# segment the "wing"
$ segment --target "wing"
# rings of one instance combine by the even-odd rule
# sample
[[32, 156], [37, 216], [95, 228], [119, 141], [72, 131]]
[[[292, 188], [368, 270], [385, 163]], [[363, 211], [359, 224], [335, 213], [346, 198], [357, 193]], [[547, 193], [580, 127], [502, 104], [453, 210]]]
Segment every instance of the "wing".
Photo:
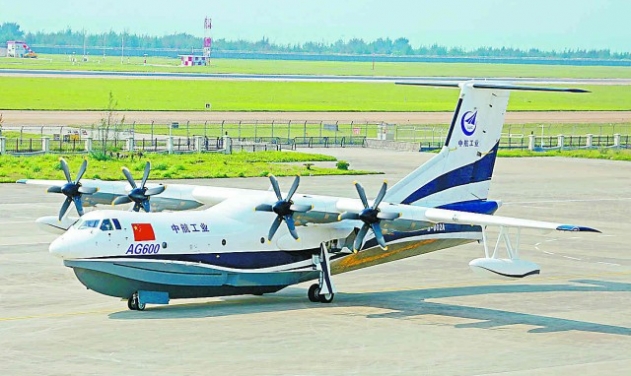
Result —
[[570, 224], [566, 224], [531, 220], [508, 217], [481, 214], [431, 208], [433, 209], [426, 209], [424, 214], [427, 219], [436, 222], [459, 224], [480, 225], [491, 225], [533, 229], [566, 231], [599, 232], [599, 230], [589, 227]]
[[[571, 224], [558, 223], [491, 215], [434, 208], [427, 208], [407, 205], [384, 203], [380, 207], [380, 212], [389, 215], [393, 220], [381, 220], [381, 226], [384, 232], [401, 231], [411, 231], [432, 226], [437, 223], [476, 225], [484, 226], [489, 225], [522, 228], [546, 230], [569, 231], [600, 232], [599, 230], [589, 227]], [[336, 204], [337, 211], [357, 213], [363, 209], [363, 205], [359, 200], [345, 199], [340, 199]]]
[[[150, 202], [152, 211], [174, 210], [172, 211], [195, 209], [205, 204], [194, 197], [193, 192], [198, 186], [190, 185], [174, 184], [169, 186], [160, 194], [152, 197]], [[81, 200], [84, 206], [111, 205], [116, 198], [127, 196], [131, 188], [128, 182], [122, 181], [82, 180], [81, 183], [82, 187], [96, 189], [95, 193], [82, 195]], [[61, 180], [50, 180], [22, 179], [17, 181], [18, 184], [37, 185], [51, 187], [55, 186], [59, 187], [68, 182]], [[158, 187], [160, 184], [146, 184], [149, 189]]]

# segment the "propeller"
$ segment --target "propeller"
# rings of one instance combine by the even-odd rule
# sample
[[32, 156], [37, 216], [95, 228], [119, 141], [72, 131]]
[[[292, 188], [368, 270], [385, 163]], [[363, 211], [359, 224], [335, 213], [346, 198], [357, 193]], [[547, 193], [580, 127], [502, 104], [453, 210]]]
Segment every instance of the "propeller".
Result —
[[297, 175], [285, 199], [282, 196], [277, 179], [272, 175], [269, 176], [274, 191], [278, 200], [274, 205], [264, 204], [259, 205], [254, 209], [257, 211], [273, 212], [277, 214], [277, 217], [271, 225], [268, 235], [268, 240], [270, 241], [284, 220], [290, 233], [294, 239], [299, 240], [298, 234], [296, 230], [295, 223], [293, 217], [294, 212], [303, 213], [312, 209], [312, 205], [302, 205], [296, 204], [291, 200], [299, 185], [301, 178]]
[[393, 220], [401, 216], [397, 213], [382, 213], [378, 207], [387, 192], [387, 183], [385, 180], [371, 207], [369, 204], [364, 189], [359, 182], [353, 182], [356, 188], [363, 205], [364, 209], [358, 213], [352, 212], [346, 212], [341, 214], [338, 219], [341, 220], [347, 219], [352, 220], [360, 220], [364, 223], [356, 237], [353, 246], [353, 252], [357, 254], [369, 229], [374, 233], [375, 238], [382, 249], [387, 250], [387, 247], [380, 225], [381, 220]]
[[124, 204], [134, 202], [133, 211], [139, 212], [141, 208], [146, 212], [150, 212], [150, 201], [149, 203], [150, 196], [156, 195], [161, 193], [167, 188], [162, 185], [152, 188], [148, 188], [145, 186], [151, 170], [151, 165], [149, 161], [147, 161], [145, 167], [143, 177], [140, 186], [137, 186], [136, 183], [127, 167], [123, 167], [122, 171], [132, 188], [130, 192], [127, 196], [120, 196], [113, 200], [112, 205]]
[[47, 189], [47, 192], [52, 193], [59, 193], [63, 194], [67, 197], [60, 210], [58, 219], [61, 220], [64, 215], [73, 201], [80, 217], [84, 214], [81, 198], [82, 194], [90, 195], [98, 191], [98, 188], [92, 187], [83, 187], [80, 181], [84, 174], [87, 168], [87, 159], [84, 160], [80, 168], [76, 179], [72, 181], [67, 162], [62, 158], [60, 160], [61, 168], [66, 178], [67, 182], [61, 186], [53, 186]]

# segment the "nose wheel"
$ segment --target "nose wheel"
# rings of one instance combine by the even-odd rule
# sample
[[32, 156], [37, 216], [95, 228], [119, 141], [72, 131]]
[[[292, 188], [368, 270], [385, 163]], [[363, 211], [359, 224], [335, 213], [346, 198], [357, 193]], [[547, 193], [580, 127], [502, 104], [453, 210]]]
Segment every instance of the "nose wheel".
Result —
[[136, 292], [132, 294], [132, 295], [128, 300], [128, 308], [131, 310], [143, 311], [145, 309], [146, 305], [147, 304], [139, 302], [138, 293]]

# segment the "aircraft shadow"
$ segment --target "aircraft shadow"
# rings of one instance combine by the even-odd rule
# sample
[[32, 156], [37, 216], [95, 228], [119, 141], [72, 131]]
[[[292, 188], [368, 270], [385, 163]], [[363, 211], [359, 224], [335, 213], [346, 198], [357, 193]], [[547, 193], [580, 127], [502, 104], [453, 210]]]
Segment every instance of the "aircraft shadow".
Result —
[[502, 310], [432, 302], [427, 300], [453, 297], [508, 293], [512, 294], [556, 292], [631, 292], [631, 284], [596, 280], [576, 280], [569, 284], [533, 285], [517, 284], [436, 288], [399, 291], [359, 293], [339, 293], [332, 304], [311, 303], [306, 298], [306, 290], [297, 288], [288, 288], [279, 293], [260, 297], [232, 297], [217, 301], [195, 303], [175, 304], [167, 306], [151, 306], [145, 312], [123, 311], [110, 314], [110, 319], [125, 320], [166, 319], [181, 318], [215, 318], [227, 316], [290, 311], [305, 309], [325, 309], [331, 307], [373, 307], [387, 310], [390, 312], [364, 315], [370, 319], [404, 319], [426, 315], [431, 315], [476, 320], [476, 322], [454, 325], [455, 328], [468, 328], [489, 329], [511, 325], [526, 325], [538, 327], [527, 331], [531, 333], [546, 333], [568, 331], [578, 331], [631, 336], [631, 328], [583, 321], [573, 320]]

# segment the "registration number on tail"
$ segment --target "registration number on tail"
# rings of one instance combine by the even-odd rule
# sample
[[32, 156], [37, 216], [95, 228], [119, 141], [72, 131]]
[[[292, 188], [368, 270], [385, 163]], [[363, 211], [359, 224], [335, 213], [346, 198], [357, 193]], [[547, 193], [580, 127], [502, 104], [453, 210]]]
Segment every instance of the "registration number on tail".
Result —
[[160, 249], [160, 244], [146, 243], [138, 243], [136, 244], [130, 244], [125, 254], [141, 255], [142, 254], [157, 254]]

